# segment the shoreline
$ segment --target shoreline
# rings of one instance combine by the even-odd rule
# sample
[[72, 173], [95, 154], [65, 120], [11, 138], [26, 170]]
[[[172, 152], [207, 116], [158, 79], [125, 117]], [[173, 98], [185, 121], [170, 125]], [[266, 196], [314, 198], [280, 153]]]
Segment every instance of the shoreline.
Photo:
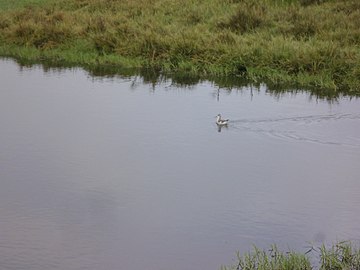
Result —
[[[313, 89], [318, 93], [334, 96], [343, 95], [360, 96], [360, 30], [357, 26], [357, 19], [360, 15], [360, 4], [355, 0], [337, 1], [272, 0], [250, 1], [213, 1], [205, 0], [196, 6], [189, 0], [182, 4], [168, 0], [159, 0], [155, 4], [129, 1], [109, 1], [107, 6], [99, 0], [85, 1], [63, 0], [59, 1], [45, 0], [22, 0], [22, 5], [11, 6], [9, 0], [0, 0], [0, 57], [10, 57], [24, 61], [51, 63], [55, 65], [67, 65], [87, 68], [112, 67], [120, 69], [153, 69], [163, 74], [173, 74], [177, 73], [200, 78], [219, 77], [238, 77], [254, 83], [263, 82], [275, 85], [289, 85], [296, 88]], [[178, 11], [179, 7], [184, 7], [184, 11]]]

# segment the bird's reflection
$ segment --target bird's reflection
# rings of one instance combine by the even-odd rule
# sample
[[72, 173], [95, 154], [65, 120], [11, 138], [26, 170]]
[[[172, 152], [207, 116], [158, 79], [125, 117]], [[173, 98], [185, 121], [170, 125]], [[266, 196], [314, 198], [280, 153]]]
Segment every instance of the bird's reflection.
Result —
[[218, 132], [221, 132], [223, 128], [228, 129], [228, 125], [217, 125], [217, 128]]

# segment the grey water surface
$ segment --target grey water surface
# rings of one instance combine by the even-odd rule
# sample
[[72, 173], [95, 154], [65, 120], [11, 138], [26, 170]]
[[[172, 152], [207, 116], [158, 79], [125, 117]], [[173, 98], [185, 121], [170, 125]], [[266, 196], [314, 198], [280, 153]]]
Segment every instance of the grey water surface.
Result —
[[[360, 241], [360, 99], [339, 96], [336, 100], [319, 99], [304, 91], [275, 93], [268, 90], [265, 84], [255, 87], [246, 86], [231, 90], [221, 88], [207, 80], [191, 86], [178, 85], [169, 79], [146, 84], [140, 76], [123, 76], [93, 77], [81, 69], [44, 69], [40, 66], [21, 67], [15, 61], [2, 59], [0, 63], [0, 269], [48, 270], [53, 269], [80, 270], [117, 269], [178, 270], [219, 269], [221, 265], [235, 264], [236, 251], [247, 252], [255, 245], [266, 249], [272, 244], [278, 244], [280, 248], [305, 252], [310, 244], [317, 246], [343, 240]], [[229, 125], [219, 130], [215, 123], [215, 116], [219, 113], [230, 120]]]

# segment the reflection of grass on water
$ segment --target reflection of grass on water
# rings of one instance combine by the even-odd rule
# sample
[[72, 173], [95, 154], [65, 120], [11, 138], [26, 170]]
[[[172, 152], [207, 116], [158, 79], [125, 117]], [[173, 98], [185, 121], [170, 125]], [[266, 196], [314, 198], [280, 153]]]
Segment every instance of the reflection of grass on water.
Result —
[[[287, 252], [285, 253], [278, 250], [276, 246], [272, 246], [269, 251], [264, 251], [255, 247], [253, 251], [242, 256], [238, 255], [238, 263], [231, 267], [222, 267], [222, 270], [236, 269], [237, 270], [309, 270], [313, 269], [328, 270], [360, 270], [360, 249], [354, 248], [352, 244], [348, 242], [341, 242], [329, 248], [326, 248], [323, 244], [322, 248], [309, 250], [308, 254], [303, 254], [295, 252]], [[319, 265], [315, 266], [312, 265], [309, 258], [309, 253], [315, 253], [319, 253], [320, 259]]]
[[152, 67], [164, 73], [173, 73], [178, 72], [195, 76], [216, 76], [231, 75], [242, 76], [254, 82], [266, 80], [274, 84], [291, 83], [302, 87], [309, 86], [350, 94], [360, 93], [360, 53], [358, 45], [360, 41], [360, 2], [356, 0], [240, 0], [206, 0], [200, 1], [186, 0], [182, 1], [168, 0], [24, 0], [18, 1], [0, 0], [0, 55], [17, 57], [36, 61], [47, 60], [54, 63], [63, 63], [75, 65], [94, 66], [118, 65], [125, 67]]

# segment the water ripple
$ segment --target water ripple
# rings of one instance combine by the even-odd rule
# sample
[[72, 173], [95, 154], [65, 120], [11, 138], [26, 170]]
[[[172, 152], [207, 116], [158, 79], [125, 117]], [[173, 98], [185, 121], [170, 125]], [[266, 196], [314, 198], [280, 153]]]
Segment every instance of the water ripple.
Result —
[[[333, 130], [341, 131], [341, 127], [339, 125], [345, 121], [360, 121], [360, 115], [348, 114], [329, 114], [327, 115], [312, 115], [276, 118], [254, 119], [236, 119], [231, 121], [231, 127], [234, 129], [244, 130], [249, 132], [253, 132], [280, 139], [286, 140], [299, 141], [319, 144], [352, 147], [360, 148], [360, 138], [350, 137], [331, 138], [334, 134]], [[322, 125], [331, 125], [331, 130], [327, 132]], [[316, 130], [321, 127], [323, 130]]]

